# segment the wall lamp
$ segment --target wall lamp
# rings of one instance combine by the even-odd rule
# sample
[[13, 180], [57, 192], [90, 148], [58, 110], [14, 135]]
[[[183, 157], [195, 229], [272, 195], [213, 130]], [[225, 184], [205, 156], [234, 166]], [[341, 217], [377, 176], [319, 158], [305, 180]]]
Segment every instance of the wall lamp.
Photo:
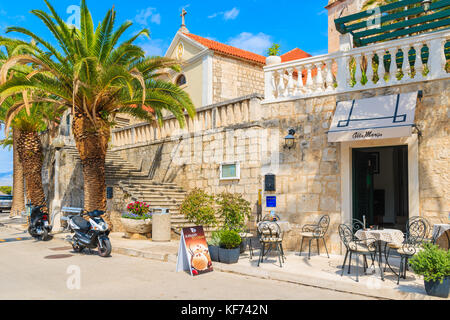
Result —
[[423, 0], [422, 3], [423, 8], [425, 12], [429, 11], [431, 6], [432, 0]]
[[286, 149], [290, 149], [294, 147], [295, 145], [295, 135], [296, 131], [292, 128], [290, 128], [288, 132], [288, 135], [284, 138], [285, 140], [284, 148]]

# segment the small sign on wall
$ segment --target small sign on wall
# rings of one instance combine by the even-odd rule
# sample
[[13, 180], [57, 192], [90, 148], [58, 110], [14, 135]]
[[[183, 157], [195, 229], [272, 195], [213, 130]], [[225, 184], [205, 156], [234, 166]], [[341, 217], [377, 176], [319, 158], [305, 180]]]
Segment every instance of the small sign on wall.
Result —
[[266, 207], [269, 208], [275, 208], [276, 206], [276, 196], [267, 196], [266, 199]]

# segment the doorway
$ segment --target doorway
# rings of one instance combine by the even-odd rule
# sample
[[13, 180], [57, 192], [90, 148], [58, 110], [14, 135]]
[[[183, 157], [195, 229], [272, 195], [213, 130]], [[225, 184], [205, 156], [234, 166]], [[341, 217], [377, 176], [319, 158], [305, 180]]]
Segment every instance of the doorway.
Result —
[[362, 148], [352, 149], [353, 160], [352, 167], [353, 176], [352, 186], [353, 218], [363, 221], [365, 216], [367, 226], [375, 225], [387, 228], [393, 228], [405, 231], [405, 225], [409, 215], [408, 171], [408, 145], [394, 146], [370, 148]]

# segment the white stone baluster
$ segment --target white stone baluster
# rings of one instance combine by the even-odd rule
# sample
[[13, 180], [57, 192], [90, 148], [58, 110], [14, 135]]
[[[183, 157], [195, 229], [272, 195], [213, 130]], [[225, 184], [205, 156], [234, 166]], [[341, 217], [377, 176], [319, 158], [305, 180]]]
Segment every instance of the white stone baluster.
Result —
[[378, 57], [378, 62], [379, 60], [377, 74], [379, 78], [379, 80], [377, 83], [377, 85], [385, 85], [386, 83], [385, 76], [386, 72], [384, 62], [384, 56], [386, 52], [384, 49], [380, 49], [382, 50], [377, 50], [376, 53]]
[[288, 82], [286, 92], [288, 94], [284, 96], [289, 96], [294, 95], [294, 81], [293, 76], [294, 68], [289, 68], [287, 69], [288, 75]]
[[391, 57], [390, 59], [390, 63], [389, 72], [390, 76], [389, 80], [391, 84], [394, 83], [398, 83], [397, 76], [398, 69], [396, 59], [397, 49], [395, 46], [394, 48], [390, 48], [389, 51]]
[[424, 67], [422, 59], [421, 50], [423, 46], [423, 44], [421, 43], [414, 43], [415, 55], [415, 61], [414, 65], [415, 75], [414, 79], [417, 80], [422, 80], [423, 78], [423, 73]]
[[331, 91], [334, 89], [333, 84], [332, 65], [332, 60], [328, 60], [325, 62], [326, 66], [326, 76], [325, 81], [326, 87], [326, 91]]
[[354, 88], [361, 88], [362, 86], [361, 79], [362, 81], [362, 70], [361, 72], [362, 64], [362, 54], [357, 54], [354, 56], [355, 62], [355, 69], [356, 67], [355, 74], [355, 83]]
[[403, 74], [403, 76], [401, 80], [403, 82], [405, 82], [411, 79], [411, 71], [409, 59], [409, 53], [411, 46], [409, 45], [402, 45], [400, 49], [403, 53], [403, 62], [401, 68], [401, 70]]
[[315, 63], [315, 66], [317, 70], [317, 74], [315, 83], [315, 87], [316, 91], [320, 92], [323, 91], [324, 87], [324, 82], [322, 70], [323, 62], [318, 62], [320, 63]]
[[303, 73], [303, 69], [304, 70], [302, 66], [297, 66], [296, 68], [298, 76], [296, 89], [295, 91], [295, 95], [301, 95], [304, 91]]
[[374, 84], [373, 80], [374, 74], [373, 65], [373, 61], [374, 53], [372, 52], [367, 52], [369, 53], [365, 54], [367, 64], [366, 73], [367, 81], [366, 86], [373, 86]]
[[279, 81], [277, 90], [278, 92], [278, 97], [284, 97], [286, 92], [286, 87], [284, 81], [284, 74], [285, 70], [284, 69], [280, 69], [279, 71], [278, 69], [278, 75]]
[[312, 76], [312, 66], [313, 65], [309, 64], [307, 66], [306, 64], [307, 74], [306, 89], [307, 93], [311, 93], [313, 90], [314, 84]]
[[276, 92], [276, 87], [274, 73], [275, 72], [269, 71], [265, 73], [265, 96], [267, 100], [271, 100], [274, 99]]

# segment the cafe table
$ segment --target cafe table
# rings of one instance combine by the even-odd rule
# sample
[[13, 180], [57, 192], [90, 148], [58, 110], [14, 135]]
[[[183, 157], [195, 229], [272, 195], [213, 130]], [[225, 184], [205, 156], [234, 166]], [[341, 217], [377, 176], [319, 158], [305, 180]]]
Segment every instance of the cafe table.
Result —
[[381, 268], [382, 258], [382, 244], [384, 241], [385, 245], [384, 248], [385, 262], [391, 271], [395, 274], [397, 273], [391, 268], [388, 259], [386, 249], [388, 243], [400, 245], [404, 242], [404, 235], [401, 230], [393, 229], [384, 229], [380, 230], [368, 229], [360, 229], [354, 234], [357, 238], [364, 241], [365, 240], [374, 239], [376, 242], [377, 252], [379, 256], [379, 264], [381, 271], [381, 277], [384, 281], [383, 269]]
[[446, 232], [450, 230], [450, 224], [435, 224], [433, 227], [433, 237], [434, 241], [436, 241], [444, 234], [446, 235], [448, 243], [448, 249], [450, 249], [450, 238], [448, 232]]

